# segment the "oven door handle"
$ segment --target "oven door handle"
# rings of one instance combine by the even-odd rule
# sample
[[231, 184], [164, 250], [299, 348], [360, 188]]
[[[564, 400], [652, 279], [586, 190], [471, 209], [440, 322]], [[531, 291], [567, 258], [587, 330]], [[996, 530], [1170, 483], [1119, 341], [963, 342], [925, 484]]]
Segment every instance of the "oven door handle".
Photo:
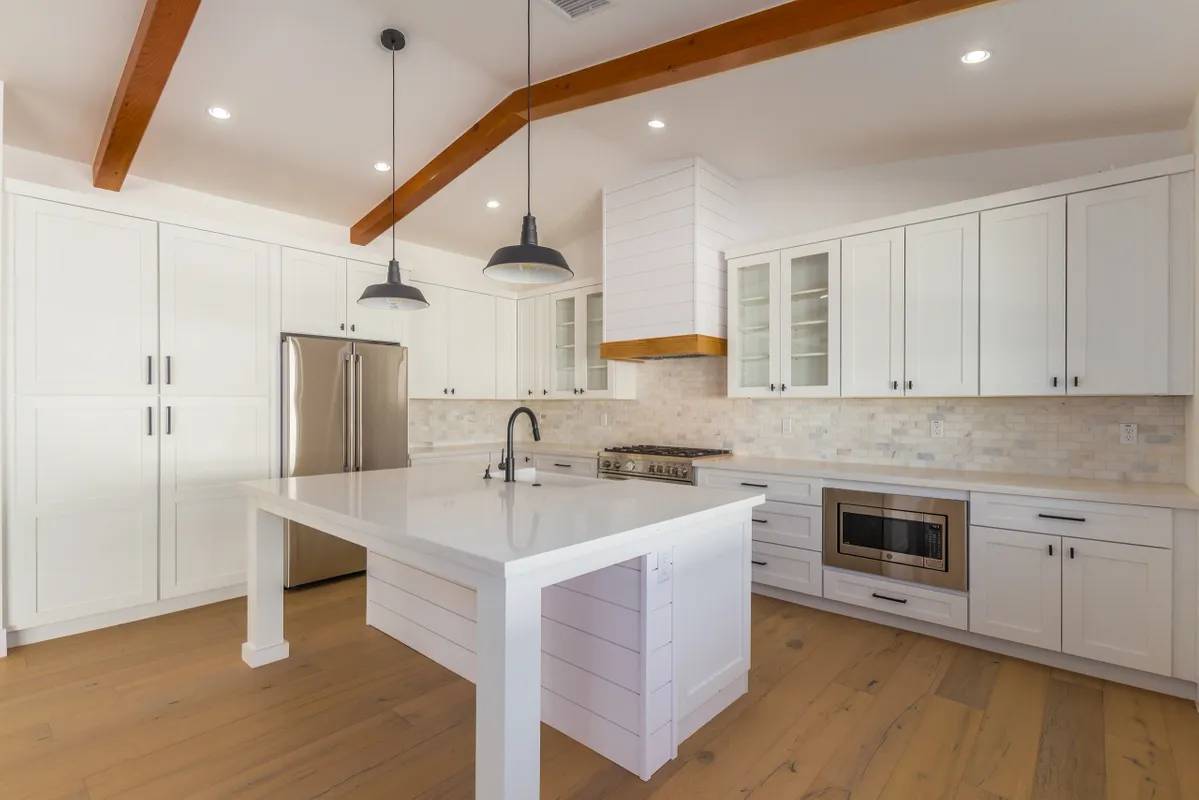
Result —
[[872, 593], [872, 597], [879, 599], [901, 604], [905, 604], [909, 601], [907, 599], [897, 598], [891, 597], [877, 593]]

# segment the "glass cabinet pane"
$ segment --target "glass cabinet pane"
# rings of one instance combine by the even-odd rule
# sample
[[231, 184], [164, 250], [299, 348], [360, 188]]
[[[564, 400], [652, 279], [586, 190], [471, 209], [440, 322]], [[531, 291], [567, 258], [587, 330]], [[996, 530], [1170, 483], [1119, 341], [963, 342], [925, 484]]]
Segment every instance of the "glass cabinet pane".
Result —
[[559, 392], [572, 391], [576, 388], [575, 379], [575, 366], [576, 362], [575, 345], [575, 301], [573, 295], [554, 300], [553, 323], [554, 346], [553, 355], [553, 390]]
[[770, 311], [773, 300], [770, 289], [770, 264], [765, 263], [737, 269], [737, 288], [739, 348], [737, 370], [741, 387], [748, 388], [767, 387], [770, 382], [770, 344], [773, 333], [770, 329]]
[[793, 258], [787, 267], [790, 271], [790, 364], [783, 364], [784, 371], [789, 373], [789, 384], [796, 387], [811, 386], [823, 386], [829, 384], [829, 254], [825, 252]]
[[590, 391], [602, 391], [608, 389], [608, 361], [600, 357], [600, 347], [603, 335], [603, 294], [600, 292], [586, 295], [586, 334], [587, 352], [586, 356], [587, 374], [587, 382], [586, 389]]

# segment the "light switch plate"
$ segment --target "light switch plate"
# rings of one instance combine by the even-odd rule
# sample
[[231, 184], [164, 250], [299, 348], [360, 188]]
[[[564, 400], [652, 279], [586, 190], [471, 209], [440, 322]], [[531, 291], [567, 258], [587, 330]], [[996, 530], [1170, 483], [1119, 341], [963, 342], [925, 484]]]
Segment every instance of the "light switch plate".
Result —
[[930, 421], [930, 437], [935, 438], [944, 438], [944, 420], [938, 419], [934, 419]]
[[1138, 440], [1138, 427], [1136, 423], [1122, 423], [1120, 426], [1120, 440], [1121, 444], [1136, 444]]

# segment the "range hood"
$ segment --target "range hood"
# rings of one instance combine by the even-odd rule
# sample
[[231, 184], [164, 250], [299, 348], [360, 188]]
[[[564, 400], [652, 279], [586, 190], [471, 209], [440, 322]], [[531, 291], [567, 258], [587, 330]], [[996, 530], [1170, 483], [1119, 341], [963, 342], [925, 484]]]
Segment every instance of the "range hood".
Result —
[[726, 270], [723, 252], [738, 236], [738, 200], [736, 183], [701, 159], [691, 158], [659, 164], [603, 190], [603, 239], [604, 333], [601, 356], [613, 360], [638, 360], [725, 355], [727, 351]]

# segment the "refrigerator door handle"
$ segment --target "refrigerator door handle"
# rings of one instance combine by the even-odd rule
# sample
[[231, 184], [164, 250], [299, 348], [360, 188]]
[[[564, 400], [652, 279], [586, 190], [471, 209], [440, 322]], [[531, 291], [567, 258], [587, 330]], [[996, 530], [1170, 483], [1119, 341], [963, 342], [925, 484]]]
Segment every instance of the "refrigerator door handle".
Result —
[[354, 423], [355, 439], [354, 446], [356, 466], [355, 471], [363, 471], [363, 451], [364, 447], [363, 430], [363, 356], [355, 351], [354, 358], [354, 367], [355, 381], [354, 392], [355, 400]]
[[353, 443], [354, 439], [353, 433], [354, 425], [352, 414], [352, 402], [353, 370], [352, 355], [346, 354], [343, 361], [343, 367], [345, 376], [343, 402], [343, 471], [352, 471], [354, 463]]

